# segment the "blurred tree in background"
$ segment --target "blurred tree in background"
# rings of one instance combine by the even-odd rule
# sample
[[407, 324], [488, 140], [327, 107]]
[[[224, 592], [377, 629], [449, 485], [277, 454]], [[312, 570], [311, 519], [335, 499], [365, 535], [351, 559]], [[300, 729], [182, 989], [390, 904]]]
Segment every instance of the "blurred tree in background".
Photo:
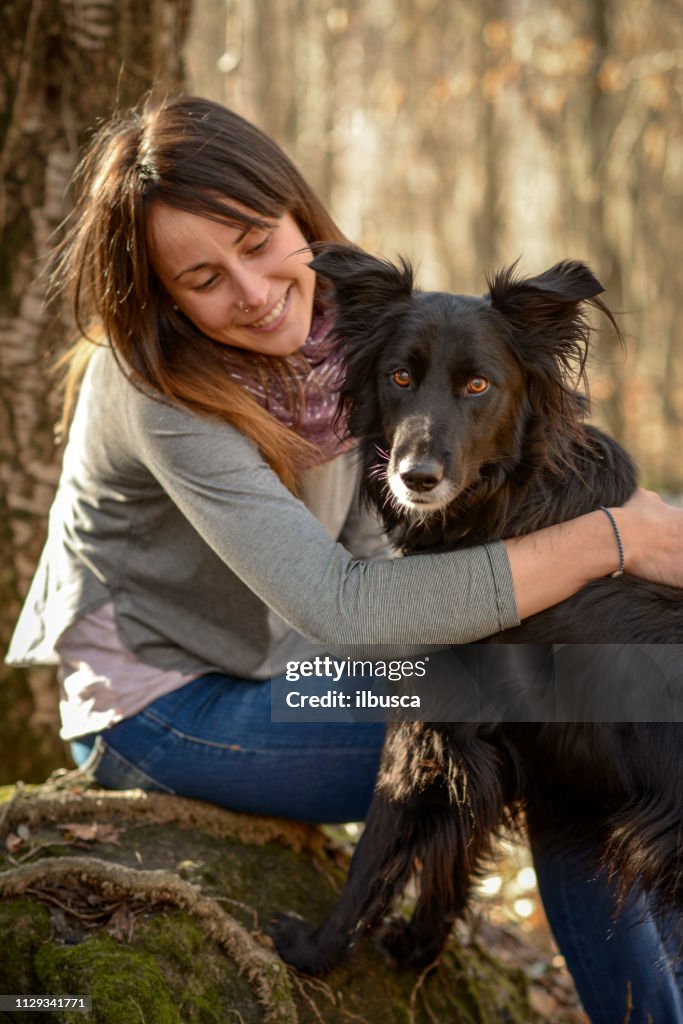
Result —
[[[182, 83], [181, 47], [188, 25], [190, 0], [153, 0], [141, 6], [132, 0], [18, 0], [3, 3], [3, 29], [0, 40], [0, 389], [0, 648], [5, 649], [45, 537], [47, 514], [58, 475], [61, 452], [55, 444], [53, 431], [59, 404], [54, 378], [48, 371], [57, 354], [75, 339], [66, 311], [46, 304], [46, 256], [60, 237], [60, 225], [71, 205], [69, 183], [82, 146], [98, 122], [108, 117], [116, 105], [126, 109], [153, 87], [176, 92]], [[0, 686], [0, 745], [4, 781], [40, 777], [64, 757], [56, 732], [56, 700], [52, 670], [13, 671], [2, 668]]]
[[[61, 346], [70, 329], [58, 310], [45, 308], [45, 280], [36, 276], [69, 202], [68, 180], [88, 130], [115, 107], [127, 107], [153, 86], [176, 92], [187, 62], [186, 90], [209, 96], [237, 109], [279, 139], [315, 185], [350, 238], [373, 251], [406, 254], [419, 266], [422, 286], [481, 292], [486, 272], [520, 258], [524, 271], [535, 272], [566, 256], [588, 259], [607, 289], [607, 304], [622, 313], [628, 353], [621, 352], [607, 328], [599, 335], [591, 376], [597, 416], [636, 454], [645, 483], [676, 493], [683, 487], [683, 336], [676, 314], [678, 259], [683, 247], [683, 18], [682, 0], [564, 0], [551, 6], [536, 0], [261, 0], [194, 0], [189, 37], [183, 48], [191, 0], [154, 0], [145, 5], [109, 0], [17, 0], [5, 4], [0, 69], [2, 261], [0, 279], [0, 520], [3, 561], [0, 579], [0, 642], [5, 645], [42, 542], [60, 454], [51, 437], [58, 403], [45, 372], [46, 356]], [[50, 673], [12, 673], [2, 685], [0, 738], [7, 777], [40, 775], [57, 754], [54, 687]]]
[[626, 315], [620, 320], [629, 340], [625, 356], [605, 329], [591, 374], [597, 413], [637, 456], [645, 482], [677, 493], [683, 484], [683, 325], [677, 315], [678, 261], [683, 245], [683, 6], [679, 0], [569, 0], [550, 5], [534, 0], [350, 0], [333, 5], [323, 0], [200, 0], [188, 47], [189, 88], [237, 108], [280, 140], [320, 191], [350, 239], [389, 256], [400, 250], [419, 264], [423, 286], [482, 292], [485, 273], [520, 257], [523, 269], [536, 272], [567, 256], [589, 259], [607, 290], [608, 305]]

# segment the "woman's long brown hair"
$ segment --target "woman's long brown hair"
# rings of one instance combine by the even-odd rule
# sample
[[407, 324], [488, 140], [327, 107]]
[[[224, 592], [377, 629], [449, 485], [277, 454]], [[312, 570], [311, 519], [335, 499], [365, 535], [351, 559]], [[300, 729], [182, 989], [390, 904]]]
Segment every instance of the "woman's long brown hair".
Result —
[[69, 295], [81, 338], [62, 361], [67, 367], [62, 425], [68, 422], [80, 380], [97, 341], [110, 344], [117, 359], [133, 383], [203, 415], [224, 419], [253, 440], [266, 460], [288, 487], [295, 489], [297, 475], [311, 456], [311, 446], [294, 431], [276, 420], [231, 374], [244, 369], [265, 381], [275, 372], [289, 384], [294, 407], [296, 403], [296, 359], [259, 356], [232, 348], [208, 338], [174, 307], [150, 265], [146, 239], [146, 217], [153, 201], [222, 222], [260, 226], [290, 212], [308, 242], [344, 240], [341, 233], [310, 186], [276, 143], [242, 117], [208, 100], [180, 96], [112, 120], [95, 137], [77, 173], [78, 195], [71, 226], [59, 251], [54, 278], [55, 288]]

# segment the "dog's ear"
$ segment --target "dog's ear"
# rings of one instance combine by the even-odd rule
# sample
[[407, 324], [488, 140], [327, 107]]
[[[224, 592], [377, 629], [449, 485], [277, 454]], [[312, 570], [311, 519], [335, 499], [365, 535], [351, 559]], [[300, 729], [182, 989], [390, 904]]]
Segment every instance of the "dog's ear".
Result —
[[330, 242], [316, 255], [310, 265], [322, 278], [330, 282], [334, 301], [341, 315], [362, 310], [368, 315], [380, 314], [387, 305], [411, 295], [414, 285], [412, 266], [401, 257], [398, 266], [375, 257], [354, 246]]
[[329, 297], [336, 307], [333, 326], [329, 336], [340, 355], [344, 378], [339, 390], [338, 422], [349, 436], [366, 437], [371, 429], [376, 359], [393, 335], [396, 320], [408, 304], [413, 290], [413, 272], [407, 261], [401, 259], [398, 266], [376, 258], [353, 246], [331, 243], [321, 248], [310, 265], [322, 279], [328, 290], [324, 297]]
[[611, 311], [598, 296], [605, 289], [585, 264], [578, 261], [563, 261], [536, 277], [522, 278], [516, 275], [516, 264], [501, 271], [488, 281], [491, 306], [503, 315], [508, 324], [512, 342], [533, 377], [560, 380], [563, 387], [576, 388], [580, 383], [586, 388], [585, 367], [591, 333], [586, 307], [595, 307], [607, 317], [619, 341], [623, 343], [622, 333]]
[[491, 304], [515, 325], [527, 329], [533, 329], [575, 318], [580, 302], [593, 300], [592, 304], [603, 306], [594, 300], [605, 289], [586, 265], [578, 261], [563, 261], [538, 276], [527, 278], [517, 277], [515, 264], [499, 272], [488, 282]]
[[545, 446], [561, 460], [567, 436], [582, 437], [580, 426], [585, 416], [588, 387], [586, 365], [592, 329], [587, 315], [589, 306], [598, 309], [607, 317], [619, 341], [623, 341], [620, 329], [612, 313], [598, 296], [604, 289], [586, 265], [577, 261], [564, 261], [535, 277], [521, 278], [516, 275], [516, 264], [502, 271], [489, 281], [491, 306], [501, 314], [507, 324], [509, 342], [527, 374], [527, 394], [532, 414], [543, 427]]

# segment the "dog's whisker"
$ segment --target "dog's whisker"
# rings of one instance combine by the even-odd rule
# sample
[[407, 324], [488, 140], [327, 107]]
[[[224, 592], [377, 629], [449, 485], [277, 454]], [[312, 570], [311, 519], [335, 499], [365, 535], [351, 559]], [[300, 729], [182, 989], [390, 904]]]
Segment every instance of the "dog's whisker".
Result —
[[397, 510], [398, 506], [397, 506], [395, 497], [390, 489], [387, 490], [382, 503], [382, 508], [384, 509], [388, 508], [393, 510]]

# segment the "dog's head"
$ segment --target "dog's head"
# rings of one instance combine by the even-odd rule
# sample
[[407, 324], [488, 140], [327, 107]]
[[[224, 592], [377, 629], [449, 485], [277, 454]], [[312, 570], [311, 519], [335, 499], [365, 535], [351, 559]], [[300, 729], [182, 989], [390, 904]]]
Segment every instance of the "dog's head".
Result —
[[492, 493], [509, 475], [523, 473], [535, 459], [557, 460], [580, 428], [585, 402], [578, 388], [583, 381], [590, 330], [586, 316], [586, 304], [596, 305], [611, 316], [597, 296], [604, 289], [583, 262], [562, 262], [537, 277], [519, 278], [512, 266], [491, 278], [488, 295], [477, 297], [416, 290], [411, 267], [404, 259], [397, 265], [375, 258], [353, 247], [335, 244], [326, 247], [312, 262], [313, 269], [330, 282], [337, 310], [335, 334], [343, 354], [345, 374], [341, 395], [350, 434], [361, 442], [370, 497], [379, 505], [389, 497], [403, 510], [420, 514], [445, 508], [465, 492]]

